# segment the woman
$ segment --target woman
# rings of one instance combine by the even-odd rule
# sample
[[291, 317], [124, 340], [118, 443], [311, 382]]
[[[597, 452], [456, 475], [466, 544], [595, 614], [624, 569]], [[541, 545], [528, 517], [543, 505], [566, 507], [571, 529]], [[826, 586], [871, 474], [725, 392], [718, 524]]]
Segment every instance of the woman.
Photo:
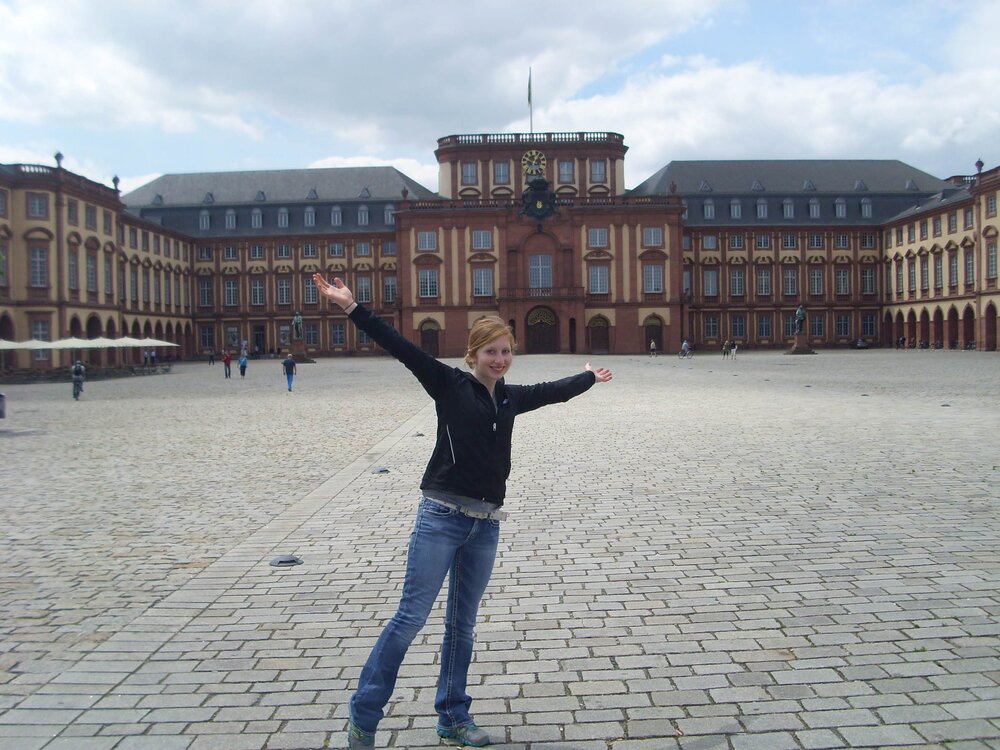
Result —
[[507, 478], [510, 471], [511, 435], [515, 416], [551, 403], [563, 402], [588, 390], [594, 383], [611, 381], [610, 370], [586, 366], [585, 372], [558, 381], [530, 386], [507, 385], [502, 379], [512, 363], [515, 337], [499, 317], [485, 317], [471, 328], [465, 360], [472, 373], [446, 366], [408, 341], [384, 321], [354, 301], [352, 292], [336, 277], [331, 285], [318, 273], [313, 278], [320, 293], [340, 306], [358, 327], [407, 367], [435, 401], [438, 420], [436, 444], [420, 485], [423, 492], [409, 544], [405, 580], [397, 612], [383, 630], [362, 671], [349, 711], [348, 748], [374, 747], [375, 731], [394, 688], [398, 671], [408, 647], [423, 626], [447, 574], [449, 584], [441, 664], [435, 707], [439, 717], [437, 731], [440, 737], [479, 748], [490, 744], [489, 735], [475, 724], [469, 713], [472, 698], [465, 691], [473, 647], [473, 633], [478, 607], [492, 573], [495, 558]]

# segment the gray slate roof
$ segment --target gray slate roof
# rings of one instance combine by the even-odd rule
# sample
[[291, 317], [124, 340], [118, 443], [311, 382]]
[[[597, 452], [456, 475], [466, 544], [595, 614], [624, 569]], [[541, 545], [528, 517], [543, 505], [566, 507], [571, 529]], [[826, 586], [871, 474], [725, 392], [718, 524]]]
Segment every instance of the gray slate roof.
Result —
[[971, 198], [971, 191], [967, 186], [963, 187], [952, 186], [931, 196], [919, 204], [909, 208], [887, 220], [892, 222], [918, 216], [926, 213], [935, 212], [949, 205], [960, 203]]
[[[629, 192], [635, 195], [666, 195], [672, 181], [681, 195], [700, 194], [707, 196], [717, 194], [792, 195], [805, 193], [848, 194], [881, 193], [932, 193], [945, 189], [949, 183], [897, 160], [707, 160], [703, 161], [672, 161]], [[807, 189], [807, 180], [814, 189]], [[859, 180], [866, 189], [859, 189]]]
[[[379, 166], [234, 172], [213, 172], [163, 175], [123, 196], [122, 201], [130, 207], [164, 206], [169, 207], [210, 205], [294, 203], [367, 200], [400, 201], [402, 188], [407, 188], [410, 198], [436, 198], [441, 197], [393, 167]], [[264, 194], [264, 201], [257, 199], [260, 192]], [[212, 201], [206, 202], [207, 194], [212, 195]], [[315, 191], [315, 197], [310, 197], [311, 191]]]

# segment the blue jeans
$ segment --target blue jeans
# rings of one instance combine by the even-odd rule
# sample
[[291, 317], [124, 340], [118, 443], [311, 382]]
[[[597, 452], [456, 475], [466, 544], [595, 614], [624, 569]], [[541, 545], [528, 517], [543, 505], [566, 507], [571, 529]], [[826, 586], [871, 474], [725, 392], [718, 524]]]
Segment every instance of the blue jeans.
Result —
[[294, 377], [294, 373], [286, 373], [288, 391], [291, 391]]
[[350, 716], [355, 725], [366, 732], [374, 733], [384, 714], [383, 710], [392, 695], [400, 666], [410, 644], [424, 625], [447, 574], [449, 582], [441, 663], [435, 706], [441, 725], [449, 728], [468, 723], [471, 719], [469, 711], [472, 700], [466, 691], [468, 669], [472, 658], [475, 622], [479, 605], [492, 573], [499, 536], [499, 521], [470, 518], [423, 497], [419, 505], [414, 528], [410, 537], [403, 589], [397, 612], [386, 625], [361, 672], [358, 687], [350, 702]]

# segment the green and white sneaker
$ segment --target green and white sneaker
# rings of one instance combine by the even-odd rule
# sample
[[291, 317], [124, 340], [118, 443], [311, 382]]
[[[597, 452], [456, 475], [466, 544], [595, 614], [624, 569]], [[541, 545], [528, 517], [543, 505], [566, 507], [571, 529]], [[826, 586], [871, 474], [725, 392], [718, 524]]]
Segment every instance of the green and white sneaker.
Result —
[[375, 735], [364, 731], [357, 727], [353, 722], [349, 720], [348, 725], [348, 739], [347, 750], [361, 750], [374, 747], [375, 741]]
[[491, 743], [488, 733], [473, 722], [451, 728], [446, 728], [438, 725], [436, 730], [439, 737], [451, 743], [461, 746], [482, 747], [489, 746]]

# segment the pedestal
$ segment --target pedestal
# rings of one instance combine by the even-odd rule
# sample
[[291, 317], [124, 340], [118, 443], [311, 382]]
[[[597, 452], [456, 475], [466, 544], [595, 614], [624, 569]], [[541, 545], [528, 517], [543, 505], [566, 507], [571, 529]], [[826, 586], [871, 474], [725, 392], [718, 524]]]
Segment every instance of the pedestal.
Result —
[[303, 339], [293, 339], [290, 348], [293, 357], [297, 363], [314, 363], [315, 361], [306, 354], [305, 344]]
[[794, 335], [794, 342], [792, 348], [784, 353], [787, 354], [816, 354], [816, 351], [811, 348], [808, 343], [808, 334], [805, 332], [799, 332]]

